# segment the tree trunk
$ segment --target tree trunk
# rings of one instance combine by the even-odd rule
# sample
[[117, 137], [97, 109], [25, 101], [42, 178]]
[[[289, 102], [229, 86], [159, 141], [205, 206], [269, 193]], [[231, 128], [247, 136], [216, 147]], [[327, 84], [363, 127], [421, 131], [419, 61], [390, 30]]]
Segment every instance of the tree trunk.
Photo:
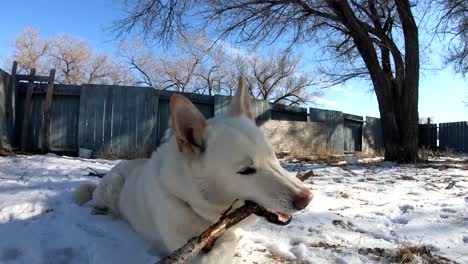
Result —
[[[349, 30], [351, 36], [369, 72], [378, 101], [381, 118], [385, 152], [385, 161], [414, 162], [418, 160], [418, 94], [419, 72], [419, 52], [418, 29], [411, 11], [411, 7], [408, 0], [395, 0], [404, 35], [404, 64], [401, 52], [392, 52], [393, 57], [398, 63], [395, 76], [382, 65], [381, 67], [375, 48], [386, 49], [392, 48], [374, 45], [369, 35], [368, 27], [356, 17], [347, 1], [336, 1], [328, 0], [327, 3], [341, 21]], [[397, 47], [393, 40], [389, 39], [391, 46]]]
[[388, 82], [384, 82], [385, 84], [380, 85], [376, 92], [380, 110], [385, 152], [385, 160], [389, 161], [406, 162], [415, 162], [418, 158], [418, 97], [407, 95], [417, 93], [418, 87], [402, 87], [400, 96], [395, 86]]

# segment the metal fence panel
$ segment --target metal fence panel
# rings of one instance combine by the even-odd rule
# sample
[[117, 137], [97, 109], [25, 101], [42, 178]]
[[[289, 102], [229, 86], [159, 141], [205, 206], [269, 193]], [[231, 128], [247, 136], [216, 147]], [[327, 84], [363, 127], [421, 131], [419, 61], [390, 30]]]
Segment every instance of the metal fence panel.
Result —
[[445, 150], [450, 150], [463, 152], [468, 153], [468, 122], [465, 121], [461, 122], [439, 123], [439, 147], [442, 151]]
[[437, 124], [420, 124], [419, 127], [419, 147], [428, 147], [432, 149], [437, 149]]
[[352, 152], [361, 151], [362, 149], [362, 122], [357, 121], [349, 119], [344, 119], [343, 127], [344, 147], [344, 152]]
[[381, 121], [379, 118], [377, 118], [366, 116], [366, 121], [363, 130], [362, 134], [363, 140], [363, 150], [366, 152], [370, 152], [375, 153], [379, 152], [384, 148], [383, 135]]
[[344, 147], [343, 126], [344, 120], [342, 112], [338, 111], [327, 110], [314, 108], [310, 108], [309, 113], [309, 120], [312, 122], [323, 122], [327, 124], [328, 128], [328, 144], [333, 154], [344, 154]]

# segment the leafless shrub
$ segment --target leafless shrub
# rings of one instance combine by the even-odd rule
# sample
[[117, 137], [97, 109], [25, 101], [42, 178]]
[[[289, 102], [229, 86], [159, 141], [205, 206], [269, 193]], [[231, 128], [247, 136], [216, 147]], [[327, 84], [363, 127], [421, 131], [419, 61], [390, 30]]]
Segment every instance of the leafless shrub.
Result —
[[428, 146], [424, 146], [419, 149], [419, 157], [421, 161], [425, 162], [429, 161], [429, 158], [433, 156], [433, 151]]

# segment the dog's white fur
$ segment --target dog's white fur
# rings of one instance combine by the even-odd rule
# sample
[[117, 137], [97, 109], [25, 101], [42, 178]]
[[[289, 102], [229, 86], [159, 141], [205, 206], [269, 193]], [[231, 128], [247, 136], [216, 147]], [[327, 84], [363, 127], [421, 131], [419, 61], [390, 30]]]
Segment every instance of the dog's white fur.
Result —
[[[154, 152], [150, 159], [126, 161], [119, 163], [104, 177], [98, 186], [84, 185], [77, 191], [75, 196], [77, 203], [84, 204], [91, 198], [90, 193], [95, 189], [92, 195], [92, 205], [101, 208], [107, 208], [110, 212], [123, 218], [162, 255], [166, 255], [181, 246], [190, 238], [198, 235], [209, 226], [218, 220], [223, 212], [237, 199], [241, 201], [251, 200], [270, 210], [290, 214], [298, 210], [293, 207], [293, 201], [304, 187], [300, 181], [281, 167], [275, 156], [273, 148], [253, 120], [249, 98], [241, 78], [238, 91], [231, 104], [231, 113], [225, 116], [206, 120], [191, 102], [179, 95], [171, 97], [172, 132], [167, 141]], [[257, 217], [251, 216], [222, 235], [209, 253], [202, 253], [193, 261], [197, 263], [230, 263], [239, 237], [238, 232], [240, 226], [254, 222]], [[245, 175], [238, 173], [247, 167], [254, 168], [257, 172]]]

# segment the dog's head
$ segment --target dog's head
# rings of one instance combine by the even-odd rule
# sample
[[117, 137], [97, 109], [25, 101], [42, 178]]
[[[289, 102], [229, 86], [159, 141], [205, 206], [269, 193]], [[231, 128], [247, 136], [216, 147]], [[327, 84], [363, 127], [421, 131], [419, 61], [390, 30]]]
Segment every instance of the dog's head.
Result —
[[206, 120], [193, 104], [183, 96], [175, 95], [171, 98], [172, 126], [178, 150], [187, 161], [193, 172], [199, 190], [205, 200], [217, 206], [226, 208], [236, 199], [255, 202], [269, 211], [288, 215], [305, 208], [312, 199], [312, 193], [292, 174], [282, 168], [275, 155], [273, 148], [261, 129], [257, 127], [252, 113], [250, 97], [243, 83], [243, 79], [240, 77], [238, 90], [230, 105], [230, 113], [226, 116]]

